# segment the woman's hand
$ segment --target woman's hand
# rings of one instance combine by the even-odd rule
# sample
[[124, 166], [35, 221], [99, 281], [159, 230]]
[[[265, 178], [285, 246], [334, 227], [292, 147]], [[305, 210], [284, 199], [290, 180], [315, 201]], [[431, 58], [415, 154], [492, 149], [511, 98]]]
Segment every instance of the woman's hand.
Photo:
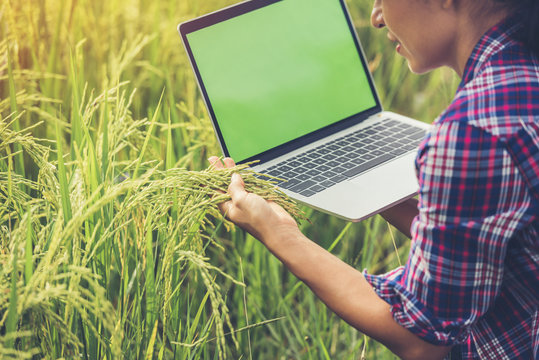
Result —
[[411, 226], [414, 219], [419, 213], [418, 208], [418, 202], [415, 198], [411, 198], [380, 213], [381, 216], [409, 238], [412, 238], [411, 231]]
[[[272, 201], [268, 201], [257, 195], [246, 191], [243, 180], [239, 174], [233, 174], [228, 190], [231, 200], [224, 202], [219, 205], [220, 211], [231, 221], [242, 228], [261, 241], [266, 244], [270, 238], [278, 238], [299, 230], [296, 222], [284, 209]], [[230, 158], [225, 158], [222, 163], [218, 157], [213, 156], [208, 159], [213, 167], [216, 169], [230, 168], [235, 166], [234, 161]]]

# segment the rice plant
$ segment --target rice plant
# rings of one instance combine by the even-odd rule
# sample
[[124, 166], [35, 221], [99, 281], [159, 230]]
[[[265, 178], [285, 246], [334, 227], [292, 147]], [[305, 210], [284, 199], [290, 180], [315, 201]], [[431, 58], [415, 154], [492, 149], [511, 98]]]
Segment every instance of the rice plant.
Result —
[[[234, 330], [217, 279], [223, 277], [237, 284], [242, 284], [210, 263], [203, 250], [210, 244], [220, 247], [211, 233], [214, 226], [210, 219], [223, 220], [215, 205], [226, 199], [227, 182], [233, 171], [241, 171], [249, 189], [278, 202], [300, 216], [299, 211], [278, 192], [271, 182], [259, 179], [244, 166], [228, 170], [189, 171], [177, 168], [160, 170], [162, 163], [142, 162], [142, 155], [131, 162], [116, 163], [116, 152], [124, 146], [134, 146], [129, 140], [131, 136], [137, 137], [136, 127], [152, 127], [149, 121], [133, 121], [121, 107], [111, 113], [121, 112], [125, 117], [116, 121], [120, 126], [111, 126], [108, 135], [92, 139], [85, 120], [81, 122], [85, 136], [80, 147], [74, 142], [76, 160], [66, 164], [63, 154], [63, 134], [58, 129], [55, 161], [47, 161], [50, 149], [24, 131], [14, 132], [5, 120], [0, 123], [0, 152], [4, 171], [0, 172], [0, 187], [3, 204], [0, 208], [4, 228], [2, 232], [2, 260], [0, 294], [5, 295], [0, 313], [4, 314], [5, 337], [0, 339], [5, 346], [48, 355], [52, 358], [75, 357], [84, 353], [88, 358], [153, 357], [158, 350], [163, 357], [165, 345], [174, 343], [180, 348], [200, 335], [192, 349], [203, 346], [210, 335], [200, 331], [197, 319], [182, 326], [183, 315], [170, 316], [179, 309], [184, 309], [189, 297], [181, 286], [191, 275], [199, 278], [206, 292], [202, 305], [208, 300], [212, 310], [209, 330], [214, 327], [218, 353], [224, 357], [224, 327]], [[12, 169], [15, 155], [11, 149], [19, 146], [29, 155], [39, 169], [38, 181], [27, 180]], [[119, 86], [110, 96], [100, 96], [90, 102], [105, 109], [108, 104], [99, 104], [99, 98], [118, 103]], [[99, 151], [94, 144], [109, 140], [105, 151]], [[89, 119], [90, 115], [84, 112], [81, 119]]]

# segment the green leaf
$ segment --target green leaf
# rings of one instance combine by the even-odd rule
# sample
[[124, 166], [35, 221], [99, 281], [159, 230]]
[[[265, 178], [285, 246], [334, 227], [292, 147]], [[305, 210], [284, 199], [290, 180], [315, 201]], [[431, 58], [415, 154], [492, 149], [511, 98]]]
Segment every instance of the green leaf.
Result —
[[63, 145], [62, 136], [59, 124], [57, 124], [56, 127], [57, 154], [58, 166], [58, 175], [60, 187], [60, 191], [62, 207], [64, 214], [64, 224], [67, 224], [72, 217], [72, 211], [66, 172], [63, 156], [63, 151], [62, 149]]
[[[13, 122], [13, 130], [18, 133], [21, 130], [18, 115], [17, 98], [15, 85], [12, 68], [12, 61], [11, 52], [9, 48], [7, 49], [8, 67], [8, 77], [10, 98], [10, 102], [12, 115], [15, 120]], [[14, 146], [15, 153], [17, 153], [15, 157], [15, 172], [20, 175], [24, 177], [25, 175], [24, 160], [22, 150], [22, 146], [17, 142]]]
[[[9, 302], [8, 313], [6, 323], [6, 333], [9, 334], [16, 332], [17, 323], [18, 319], [17, 312], [17, 280], [18, 276], [17, 265], [18, 252], [16, 244], [14, 245], [13, 254], [12, 264], [11, 283], [10, 298]], [[12, 348], [14, 344], [14, 340], [15, 339], [11, 338], [6, 341], [7, 348]]]
[[26, 238], [25, 251], [25, 283], [27, 284], [29, 283], [33, 273], [33, 238], [32, 215], [32, 209], [30, 208], [27, 213], [27, 219], [28, 217], [27, 226]]

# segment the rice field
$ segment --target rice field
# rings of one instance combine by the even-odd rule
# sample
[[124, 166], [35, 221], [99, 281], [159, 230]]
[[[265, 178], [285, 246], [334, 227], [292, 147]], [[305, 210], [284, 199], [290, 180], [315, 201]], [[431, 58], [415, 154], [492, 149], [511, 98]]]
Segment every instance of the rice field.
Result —
[[[226, 198], [225, 190], [232, 171], [209, 171], [206, 158], [220, 152], [175, 26], [180, 22], [234, 3], [229, 0], [2, 0], [0, 10], [0, 359], [394, 359], [393, 355], [381, 345], [357, 332], [330, 312], [256, 240], [224, 221], [215, 205]], [[406, 261], [408, 241], [378, 215], [355, 225], [294, 204], [275, 191], [270, 182], [257, 179], [246, 167], [239, 167], [249, 189], [281, 203], [295, 215], [306, 235], [355, 267], [379, 274]], [[384, 32], [369, 28], [370, 0], [349, 0], [348, 4], [365, 48], [385, 108], [429, 122], [449, 103], [458, 80], [446, 69], [423, 76], [412, 75], [403, 60], [397, 57]]]

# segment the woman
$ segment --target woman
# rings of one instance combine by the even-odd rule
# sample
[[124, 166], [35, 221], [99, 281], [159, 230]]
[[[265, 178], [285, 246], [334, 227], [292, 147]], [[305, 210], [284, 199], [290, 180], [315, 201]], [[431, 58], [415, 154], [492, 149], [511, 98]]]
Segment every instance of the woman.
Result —
[[[229, 189], [231, 200], [220, 205], [222, 212], [232, 221], [256, 237], [337, 314], [357, 329], [383, 343], [403, 359], [440, 359], [451, 353], [451, 358], [474, 359], [539, 359], [539, 39], [539, 0], [498, 1], [492, 0], [376, 0], [371, 17], [372, 24], [377, 28], [388, 28], [388, 39], [396, 43], [396, 51], [406, 58], [412, 72], [422, 73], [441, 66], [449, 66], [461, 76], [462, 80], [454, 100], [434, 124], [419, 148], [416, 165], [420, 188], [418, 201], [408, 201], [382, 213], [385, 218], [413, 239], [407, 265], [382, 276], [363, 274], [344, 263], [305, 237], [299, 230], [294, 220], [280, 207], [244, 190], [242, 179], [238, 174], [233, 175]], [[223, 165], [215, 156], [209, 161], [217, 168], [234, 166], [233, 159], [226, 158]]]

